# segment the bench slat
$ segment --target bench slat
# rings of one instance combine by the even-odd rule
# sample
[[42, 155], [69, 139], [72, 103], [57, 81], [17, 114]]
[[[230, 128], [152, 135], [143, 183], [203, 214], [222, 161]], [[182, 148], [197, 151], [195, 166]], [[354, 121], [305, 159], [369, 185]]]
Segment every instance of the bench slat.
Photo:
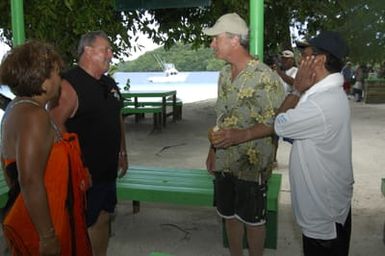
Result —
[[160, 113], [162, 112], [162, 108], [160, 107], [152, 107], [148, 106], [138, 107], [134, 107], [126, 106], [121, 109], [121, 113], [124, 114], [137, 114], [154, 113]]
[[156, 130], [161, 130], [162, 124], [161, 126], [162, 112], [162, 107], [148, 106], [138, 107], [126, 106], [121, 109], [121, 114], [124, 116], [135, 114], [135, 123], [136, 121], [137, 123], [141, 116], [147, 113], [152, 113], [153, 115], [153, 129]]
[[[182, 169], [180, 168], [176, 168], [170, 167], [171, 168], [157, 167], [148, 167], [135, 165], [131, 165], [133, 166], [130, 166], [130, 171], [133, 170], [137, 170], [152, 171], [150, 172], [157, 171], [167, 171], [165, 172], [173, 171], [178, 172]], [[200, 173], [203, 170], [201, 169], [183, 169], [182, 168], [183, 172], [194, 172], [196, 171]]]
[[[162, 101], [142, 101], [138, 102], [125, 100], [123, 103], [124, 107], [128, 106], [147, 107], [162, 107], [163, 104]], [[175, 110], [175, 114], [174, 112], [170, 112], [165, 115], [168, 116], [176, 114], [176, 120], [181, 120], [182, 118], [182, 112], [183, 102], [179, 100], [177, 100], [175, 106], [176, 106]], [[173, 101], [166, 101], [166, 106], [168, 107], [172, 107], [173, 105]]]
[[195, 177], [195, 178], [199, 177], [203, 179], [210, 180], [212, 180], [213, 177], [210, 175], [208, 175], [207, 171], [195, 171], [197, 170], [191, 171], [184, 171], [172, 170], [168, 171], [156, 170], [152, 171], [146, 170], [132, 170], [130, 167], [129, 171], [134, 175], [143, 175], [145, 176], [150, 174], [155, 176], [159, 176], [159, 177], [163, 176], [167, 177], [171, 175], [175, 175], [175, 177]]
[[[165, 188], [160, 189], [159, 187], [155, 186], [147, 186], [144, 189], [143, 186], [124, 186], [119, 188], [118, 189], [118, 198], [125, 200], [133, 200], [149, 202], [158, 202], [174, 204], [187, 205], [212, 206], [212, 192], [210, 189], [206, 190], [191, 190], [185, 189], [185, 191], [180, 191], [180, 188], [173, 190]], [[148, 193], [148, 189], [152, 189], [156, 190], [156, 193]]]
[[141, 178], [142, 177], [136, 177], [134, 178], [129, 178], [125, 180], [125, 183], [133, 183], [145, 185], [154, 185], [168, 187], [176, 186], [180, 187], [187, 186], [203, 188], [210, 188], [213, 186], [208, 186], [208, 182], [204, 180], [198, 180], [190, 179], [186, 180], [176, 179], [164, 179], [158, 180], [155, 178], [148, 179], [144, 180], [145, 177]]
[[[162, 101], [141, 101], [136, 103], [138, 104], [136, 105], [141, 106], [162, 106]], [[125, 100], [123, 103], [124, 106], [135, 106], [135, 102], [133, 101], [129, 101]], [[173, 102], [171, 101], [166, 101], [166, 106], [173, 106]], [[183, 104], [183, 102], [181, 101], [176, 101], [176, 106], [182, 106]]]
[[[197, 194], [210, 195], [211, 197], [212, 191], [210, 188], [199, 188], [191, 186], [192, 187], [184, 186], [186, 187], [175, 186], [171, 186], [151, 185], [146, 185], [146, 188], [144, 188], [143, 184], [122, 184], [124, 185], [120, 185], [120, 189], [141, 189], [146, 190], [150, 189], [155, 190], [158, 192], [167, 192], [188, 193], [195, 193]], [[188, 202], [184, 202], [187, 203], [188, 205]]]

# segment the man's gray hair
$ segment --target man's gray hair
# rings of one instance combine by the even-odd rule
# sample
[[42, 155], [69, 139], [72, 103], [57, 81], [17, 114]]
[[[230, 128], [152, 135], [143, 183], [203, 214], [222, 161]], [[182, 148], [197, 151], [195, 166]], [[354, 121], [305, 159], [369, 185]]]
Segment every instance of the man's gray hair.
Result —
[[247, 35], [240, 35], [240, 43], [247, 51], [249, 48], [249, 34], [245, 34]]
[[230, 33], [226, 32], [227, 36], [231, 38], [235, 37], [239, 37], [240, 44], [244, 49], [248, 50], [249, 48], [249, 34], [242, 35]]
[[77, 51], [78, 57], [79, 57], [83, 54], [85, 47], [90, 46], [94, 43], [97, 38], [103, 38], [109, 41], [109, 39], [106, 33], [105, 32], [100, 30], [101, 31], [94, 31], [88, 32], [82, 35], [79, 43]]

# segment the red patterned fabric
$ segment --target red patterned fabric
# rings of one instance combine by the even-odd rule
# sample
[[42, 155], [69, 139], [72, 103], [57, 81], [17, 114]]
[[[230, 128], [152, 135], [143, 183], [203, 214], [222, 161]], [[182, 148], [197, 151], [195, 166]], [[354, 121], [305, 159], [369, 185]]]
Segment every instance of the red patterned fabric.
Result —
[[[89, 175], [81, 160], [79, 143], [76, 134], [71, 134], [67, 133], [63, 135], [63, 139], [54, 144], [52, 148], [45, 172], [45, 183], [50, 211], [51, 216], [56, 234], [61, 244], [61, 255], [79, 255], [83, 256], [92, 255], [92, 251], [87, 232], [87, 228], [85, 218], [85, 193], [89, 186]], [[10, 246], [13, 255], [39, 255], [39, 236], [32, 222], [24, 203], [23, 197], [20, 193], [15, 202], [5, 217], [3, 224], [4, 234]], [[72, 179], [73, 208], [72, 213], [67, 204], [66, 204], [69, 193], [68, 178]]]

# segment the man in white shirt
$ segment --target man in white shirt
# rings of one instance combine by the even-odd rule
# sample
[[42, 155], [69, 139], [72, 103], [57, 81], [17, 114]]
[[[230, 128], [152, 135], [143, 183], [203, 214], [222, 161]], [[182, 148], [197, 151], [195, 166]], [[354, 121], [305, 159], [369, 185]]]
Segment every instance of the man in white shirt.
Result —
[[304, 48], [302, 55], [303, 60], [294, 85], [299, 92], [305, 92], [300, 97], [296, 107], [278, 115], [275, 122], [275, 131], [278, 135], [293, 138], [294, 141], [290, 158], [290, 177], [292, 205], [296, 219], [303, 231], [303, 245], [305, 255], [348, 255], [350, 241], [351, 219], [351, 202], [353, 187], [353, 179], [351, 151], [350, 107], [345, 93], [342, 87], [344, 80], [340, 72], [343, 66], [343, 58], [347, 55], [348, 49], [345, 43], [337, 33], [331, 32], [324, 32], [309, 41], [310, 45]]
[[[344, 81], [341, 72], [344, 57], [348, 54], [348, 46], [337, 32], [323, 32], [309, 41], [303, 47], [301, 64], [295, 79], [293, 92], [287, 96], [280, 108], [281, 113], [275, 118], [274, 129], [278, 136], [294, 138], [290, 159], [289, 171], [292, 205], [296, 220], [302, 230], [303, 236], [303, 250], [305, 256], [328, 256], [332, 255], [347, 256], [349, 251], [351, 228], [351, 202], [354, 182], [352, 167], [350, 112], [348, 100], [342, 86]], [[216, 143], [215, 147], [227, 147], [269, 135], [273, 132], [272, 128], [262, 124], [258, 124], [246, 129], [227, 129], [221, 130], [222, 139]]]

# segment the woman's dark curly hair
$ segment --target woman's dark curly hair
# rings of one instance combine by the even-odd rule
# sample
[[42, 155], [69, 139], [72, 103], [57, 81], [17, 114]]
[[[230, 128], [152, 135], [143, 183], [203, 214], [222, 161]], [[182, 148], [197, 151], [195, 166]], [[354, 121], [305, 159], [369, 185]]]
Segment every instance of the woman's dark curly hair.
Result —
[[0, 83], [3, 84], [8, 85], [11, 91], [17, 96], [23, 97], [24, 96], [29, 97], [42, 94], [45, 92], [42, 87], [45, 80], [51, 77], [51, 73], [56, 69], [60, 70], [63, 66], [63, 62], [60, 56], [51, 45], [43, 42], [35, 41], [30, 41], [13, 49], [6, 55], [1, 64], [0, 69]]

